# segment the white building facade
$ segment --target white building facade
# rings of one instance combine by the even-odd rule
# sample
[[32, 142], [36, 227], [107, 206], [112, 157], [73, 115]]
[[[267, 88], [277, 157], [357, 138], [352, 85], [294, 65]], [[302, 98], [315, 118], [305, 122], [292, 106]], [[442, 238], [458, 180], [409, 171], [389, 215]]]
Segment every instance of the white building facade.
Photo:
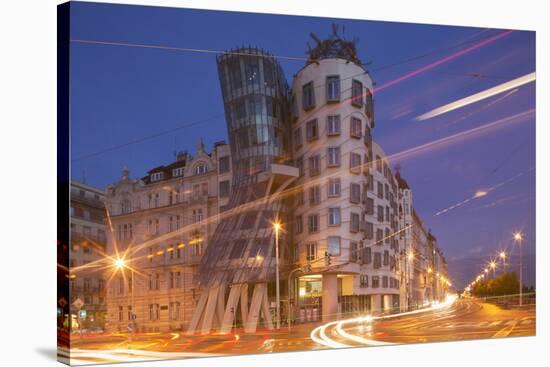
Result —
[[295, 194], [293, 231], [297, 263], [311, 265], [311, 272], [298, 279], [297, 319], [302, 320], [316, 319], [321, 315], [324, 320], [354, 313], [388, 311], [399, 306], [399, 277], [397, 271], [397, 257], [399, 250], [396, 194], [396, 185], [381, 148], [372, 142], [371, 130], [374, 126], [372, 98], [373, 83], [368, 73], [358, 64], [339, 58], [325, 58], [309, 64], [297, 73], [293, 81], [293, 153], [300, 175], [295, 185]]

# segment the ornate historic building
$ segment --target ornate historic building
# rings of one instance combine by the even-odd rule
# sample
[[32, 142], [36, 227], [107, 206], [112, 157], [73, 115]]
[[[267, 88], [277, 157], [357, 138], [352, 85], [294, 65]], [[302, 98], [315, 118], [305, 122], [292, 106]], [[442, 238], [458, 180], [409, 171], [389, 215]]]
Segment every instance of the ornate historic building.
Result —
[[228, 146], [224, 143], [217, 143], [212, 152], [208, 153], [201, 141], [194, 156], [186, 152], [179, 153], [175, 161], [167, 165], [153, 168], [142, 179], [131, 179], [128, 169], [124, 169], [121, 180], [106, 189], [106, 206], [108, 214], [108, 253], [125, 261], [122, 269], [113, 268], [108, 276], [108, 330], [166, 331], [171, 330], [180, 330], [189, 323], [199, 295], [196, 285], [197, 266], [211, 240], [221, 207], [228, 201], [230, 190], [231, 164]]

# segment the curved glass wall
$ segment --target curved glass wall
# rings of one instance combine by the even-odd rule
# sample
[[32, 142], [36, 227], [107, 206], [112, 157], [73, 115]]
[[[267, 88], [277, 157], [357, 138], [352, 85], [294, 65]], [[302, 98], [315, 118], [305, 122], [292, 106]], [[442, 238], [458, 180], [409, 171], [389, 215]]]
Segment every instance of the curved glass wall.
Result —
[[[233, 184], [229, 203], [199, 265], [199, 281], [201, 286], [210, 287], [222, 284], [273, 281], [275, 267], [273, 222], [285, 217], [287, 210], [283, 200], [270, 200], [268, 181], [260, 179], [260, 173], [268, 171], [272, 163], [285, 163], [290, 160], [289, 119], [287, 94], [288, 86], [280, 66], [272, 55], [255, 48], [243, 48], [229, 51], [217, 58], [219, 76], [223, 98], [231, 153], [233, 172]], [[280, 242], [282, 248], [286, 242], [281, 233]]]

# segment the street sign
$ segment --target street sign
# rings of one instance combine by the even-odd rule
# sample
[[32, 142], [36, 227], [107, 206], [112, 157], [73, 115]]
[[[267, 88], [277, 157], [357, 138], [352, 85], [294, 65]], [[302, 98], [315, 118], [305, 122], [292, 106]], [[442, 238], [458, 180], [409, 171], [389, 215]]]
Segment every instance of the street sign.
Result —
[[86, 318], [87, 314], [87, 311], [85, 310], [80, 310], [79, 313], [79, 317], [83, 319]]
[[73, 306], [77, 308], [77, 309], [81, 309], [83, 307], [84, 303], [80, 298], [78, 298], [73, 302]]

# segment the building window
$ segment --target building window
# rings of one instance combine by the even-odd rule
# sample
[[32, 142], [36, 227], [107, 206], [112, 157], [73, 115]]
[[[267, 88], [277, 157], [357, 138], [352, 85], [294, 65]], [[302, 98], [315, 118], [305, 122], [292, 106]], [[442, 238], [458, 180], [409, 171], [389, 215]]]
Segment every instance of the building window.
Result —
[[371, 123], [371, 126], [374, 126], [374, 110], [373, 97], [372, 93], [370, 89], [366, 88], [366, 100], [365, 113]]
[[326, 79], [326, 96], [327, 102], [336, 102], [340, 100], [340, 80], [339, 76], [335, 75], [337, 76], [328, 76]]
[[379, 276], [373, 276], [372, 279], [372, 288], [379, 288], [380, 284], [379, 283]]
[[295, 233], [297, 234], [301, 234], [303, 231], [303, 219], [302, 215], [298, 215], [295, 219]]
[[194, 184], [192, 189], [193, 199], [198, 200], [200, 197], [200, 184]]
[[388, 276], [383, 276], [382, 279], [382, 287], [384, 288], [388, 288]]
[[328, 225], [331, 226], [337, 226], [341, 224], [341, 215], [340, 208], [329, 208], [328, 211]]
[[219, 196], [222, 198], [228, 197], [229, 195], [230, 184], [229, 180], [224, 180], [219, 183]]
[[369, 174], [367, 177], [367, 187], [369, 191], [374, 191], [374, 178], [372, 174]]
[[311, 262], [309, 261], [314, 261], [317, 257], [317, 245], [314, 243], [309, 243], [307, 244], [306, 245], [306, 261]]
[[379, 252], [374, 252], [374, 257], [373, 266], [376, 270], [377, 269], [381, 268], [381, 253]]
[[315, 98], [313, 82], [310, 82], [305, 84], [302, 88], [302, 102], [303, 108], [304, 110], [308, 110], [314, 107], [315, 105]]
[[341, 194], [341, 179], [339, 178], [330, 178], [328, 182], [327, 189], [327, 196], [330, 197], [339, 197]]
[[380, 205], [378, 205], [377, 208], [377, 218], [378, 222], [383, 222], [384, 220], [384, 207]]
[[204, 164], [199, 164], [199, 165], [195, 167], [195, 175], [201, 175], [207, 173], [207, 166]]
[[362, 107], [363, 103], [363, 95], [362, 97], [363, 89], [362, 84], [361, 82], [357, 80], [353, 80], [352, 83], [352, 101], [351, 99], [352, 105], [353, 105], [357, 107]]
[[183, 176], [184, 171], [184, 167], [180, 167], [172, 170], [172, 176], [174, 177], [178, 177]]
[[372, 261], [372, 251], [370, 247], [364, 247], [363, 249], [364, 253], [363, 260], [365, 264], [370, 264]]
[[304, 162], [303, 157], [301, 157], [296, 159], [296, 166], [299, 170], [299, 177], [303, 177], [305, 173], [304, 166]]
[[319, 215], [317, 214], [313, 214], [315, 215], [309, 215], [308, 218], [308, 232], [311, 233], [315, 233], [319, 231]]
[[193, 223], [201, 223], [203, 219], [203, 213], [201, 208], [197, 209], [193, 209], [192, 212], [192, 219]]
[[309, 163], [309, 172], [310, 176], [315, 176], [320, 174], [320, 156], [318, 155], [313, 155], [315, 156], [311, 156], [308, 161]]
[[382, 173], [382, 160], [380, 156], [378, 155], [376, 155], [376, 168], [378, 172]]
[[160, 199], [159, 193], [156, 193], [154, 196], [154, 207], [159, 207], [160, 202], [159, 198]]
[[389, 251], [387, 250], [384, 251], [383, 260], [383, 264], [384, 266], [388, 266], [389, 264]]
[[381, 229], [377, 229], [376, 232], [376, 244], [381, 245], [382, 245], [383, 241], [383, 230]]
[[301, 189], [296, 193], [296, 204], [300, 206], [305, 204], [305, 200], [304, 195], [305, 197], [304, 191], [305, 190]]
[[163, 179], [164, 173], [162, 172], [151, 173], [150, 178], [151, 182], [154, 182], [159, 181]]
[[370, 215], [374, 215], [374, 199], [370, 198], [367, 198], [366, 201], [366, 214]]
[[368, 275], [360, 275], [360, 287], [363, 288], [367, 288], [368, 286]]
[[313, 206], [313, 205], [317, 205], [320, 204], [321, 200], [321, 196], [320, 185], [314, 185], [309, 188], [309, 204]]
[[377, 182], [377, 194], [378, 198], [383, 199], [383, 193], [384, 195], [383, 188], [383, 184], [381, 182]]
[[351, 241], [350, 244], [349, 256], [350, 262], [357, 262], [358, 258], [358, 243], [353, 241]]
[[351, 183], [350, 186], [350, 202], [353, 203], [357, 204], [360, 203], [361, 198], [360, 189], [360, 185], [356, 183]]
[[360, 139], [362, 135], [362, 122], [359, 118], [353, 117], [350, 120], [350, 137]]
[[336, 167], [340, 166], [340, 147], [329, 147], [328, 150], [328, 164], [327, 162], [328, 167]]
[[226, 173], [230, 171], [230, 157], [228, 156], [224, 156], [219, 159], [219, 173], [222, 174]]
[[160, 310], [159, 304], [149, 304], [149, 317], [150, 321], [155, 321], [159, 320], [159, 308]]
[[124, 321], [124, 311], [123, 306], [119, 306], [118, 309], [119, 313], [118, 311], [118, 321]]
[[340, 254], [340, 237], [338, 236], [329, 236], [328, 239], [328, 247], [327, 245], [328, 250], [328, 254], [334, 256], [339, 256]]
[[259, 61], [259, 57], [251, 56], [247, 57], [244, 63], [245, 69], [245, 76], [247, 85], [252, 85], [261, 83], [260, 82]]
[[374, 233], [374, 228], [373, 223], [369, 222], [365, 222], [365, 235], [366, 239], [373, 239]]
[[351, 152], [353, 153], [350, 153], [350, 171], [357, 174], [361, 173], [361, 154], [355, 153]]
[[351, 213], [350, 216], [350, 232], [356, 233], [359, 232], [360, 227], [359, 222], [360, 224], [360, 217], [358, 213]]
[[335, 136], [340, 135], [341, 131], [340, 119], [340, 115], [330, 115], [328, 116], [327, 117], [327, 135], [331, 136]]
[[306, 124], [306, 138], [308, 142], [314, 141], [314, 140], [318, 139], [319, 135], [318, 124], [317, 119], [309, 120]]
[[296, 150], [297, 150], [301, 147], [303, 143], [302, 138], [302, 131], [300, 127], [294, 131], [294, 145]]

